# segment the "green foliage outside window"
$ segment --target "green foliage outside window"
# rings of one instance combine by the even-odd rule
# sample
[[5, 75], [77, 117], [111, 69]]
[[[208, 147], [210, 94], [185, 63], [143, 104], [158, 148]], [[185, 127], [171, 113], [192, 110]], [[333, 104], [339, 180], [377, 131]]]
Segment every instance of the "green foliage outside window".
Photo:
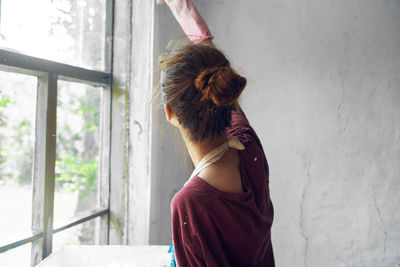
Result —
[[86, 159], [78, 160], [77, 156], [72, 153], [68, 156], [56, 161], [59, 167], [60, 172], [57, 176], [56, 180], [58, 184], [68, 184], [68, 187], [71, 192], [79, 191], [80, 192], [79, 196], [80, 200], [86, 198], [90, 192], [94, 191], [96, 187], [97, 167], [97, 158], [90, 161]]
[[13, 102], [11, 100], [8, 96], [1, 96], [0, 101], [0, 107], [4, 108], [7, 107], [8, 104]]
[[67, 120], [60, 128], [60, 132], [57, 135], [56, 182], [56, 186], [66, 188], [72, 192], [79, 191], [79, 200], [86, 198], [90, 193], [95, 191], [97, 186], [98, 154], [98, 131], [100, 111], [99, 109], [100, 97], [98, 89], [91, 87], [87, 87], [83, 97], [76, 98], [72, 95], [68, 95], [68, 88], [66, 88], [64, 94], [61, 94], [58, 103], [58, 108], [64, 112], [75, 115], [84, 121], [80, 124], [80, 129], [73, 130], [72, 124], [77, 122]]
[[[58, 109], [62, 109], [67, 112], [77, 115], [83, 122], [81, 128], [74, 133], [71, 127], [68, 123], [59, 128], [57, 136], [56, 181], [57, 188], [64, 188], [72, 192], [79, 192], [79, 199], [82, 200], [88, 196], [90, 192], [95, 191], [97, 186], [98, 152], [99, 146], [97, 142], [100, 111], [99, 108], [100, 98], [99, 89], [88, 87], [85, 97], [77, 99], [71, 97], [67, 104], [60, 100], [58, 102]], [[16, 116], [9, 118], [4, 111], [9, 107], [16, 104], [18, 100], [18, 95], [12, 99], [8, 96], [2, 95], [0, 98], [0, 128], [7, 129], [7, 135], [3, 137], [0, 130], [0, 166], [4, 166], [12, 161], [14, 168], [0, 168], [0, 180], [12, 180], [22, 184], [27, 184], [31, 183], [32, 171], [33, 146], [30, 139], [32, 134], [34, 134], [34, 122], [27, 119]], [[84, 139], [93, 139], [92, 145], [81, 141]], [[14, 120], [11, 127], [9, 124], [10, 119]], [[3, 142], [7, 139], [7, 143]]]
[[31, 167], [32, 159], [32, 153], [33, 151], [30, 138], [30, 134], [32, 129], [32, 123], [28, 119], [17, 116], [11, 117], [7, 114], [6, 109], [16, 104], [16, 101], [8, 96], [2, 95], [0, 98], [0, 171], [0, 180], [15, 180], [20, 184], [25, 184], [30, 183], [32, 166]]

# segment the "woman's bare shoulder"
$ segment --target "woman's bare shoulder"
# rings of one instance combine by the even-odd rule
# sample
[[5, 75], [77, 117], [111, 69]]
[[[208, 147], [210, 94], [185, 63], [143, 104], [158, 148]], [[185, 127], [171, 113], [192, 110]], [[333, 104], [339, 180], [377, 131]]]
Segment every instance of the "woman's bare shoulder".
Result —
[[234, 149], [229, 149], [219, 161], [211, 165], [202, 171], [198, 176], [212, 186], [221, 191], [229, 192], [238, 193], [244, 192], [242, 187], [239, 166], [240, 163], [238, 151]]

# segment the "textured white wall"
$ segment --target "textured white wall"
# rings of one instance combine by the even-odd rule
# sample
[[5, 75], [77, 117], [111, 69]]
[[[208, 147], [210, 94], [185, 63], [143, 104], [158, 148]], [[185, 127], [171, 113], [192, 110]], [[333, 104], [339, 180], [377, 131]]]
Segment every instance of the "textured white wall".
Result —
[[[151, 189], [150, 230], [150, 244], [162, 244], [167, 245], [172, 243], [171, 229], [170, 202], [175, 193], [181, 188], [190, 174], [190, 170], [184, 166], [184, 144], [181, 139], [179, 131], [167, 123], [165, 117], [163, 108], [158, 105], [156, 100], [153, 107], [152, 140], [151, 144], [152, 148], [151, 171]], [[170, 40], [183, 34], [167, 6], [165, 5], [160, 6], [156, 5], [154, 19], [154, 66], [157, 66], [157, 60], [159, 56], [163, 54], [167, 45]], [[154, 71], [154, 87], [158, 83], [159, 77], [158, 71]]]
[[[242, 100], [244, 109], [261, 139], [270, 165], [271, 195], [275, 208], [275, 219], [272, 230], [272, 235], [277, 266], [400, 266], [400, 24], [400, 1], [345, 0], [335, 1], [320, 0], [278, 1], [201, 0], [195, 2], [215, 36], [215, 42], [228, 56], [240, 72], [249, 79]], [[154, 139], [152, 152], [158, 154], [158, 161], [153, 161], [158, 176], [153, 185], [157, 194], [153, 199], [153, 229], [152, 242], [166, 244], [170, 235], [169, 214], [169, 200], [186, 178], [178, 153], [173, 152], [173, 147], [166, 138], [161, 141]], [[165, 6], [157, 6], [156, 10], [155, 53], [162, 51], [168, 41], [182, 33]]]

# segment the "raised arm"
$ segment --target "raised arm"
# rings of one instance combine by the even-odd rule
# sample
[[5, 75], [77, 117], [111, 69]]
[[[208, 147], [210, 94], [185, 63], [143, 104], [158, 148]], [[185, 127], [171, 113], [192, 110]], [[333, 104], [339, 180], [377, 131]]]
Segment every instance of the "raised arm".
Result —
[[166, 3], [168, 5], [176, 19], [185, 33], [188, 37], [193, 43], [201, 43], [213, 46], [212, 41], [213, 37], [206, 23], [197, 10], [193, 4], [191, 0], [157, 0], [157, 3], [160, 4]]

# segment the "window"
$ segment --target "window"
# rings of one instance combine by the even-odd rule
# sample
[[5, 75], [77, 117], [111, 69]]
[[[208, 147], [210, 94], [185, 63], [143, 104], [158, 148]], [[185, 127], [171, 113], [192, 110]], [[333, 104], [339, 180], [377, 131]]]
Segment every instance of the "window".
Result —
[[110, 124], [111, 98], [112, 0], [45, 0], [41, 1], [21, 0], [0, 0], [0, 212], [2, 216], [0, 223], [0, 266], [34, 266], [52, 252], [67, 244], [108, 244]]
[[105, 18], [106, 14], [105, 10], [106, 0], [43, 0], [39, 1], [19, 0], [1, 0], [1, 13], [0, 46], [7, 47], [17, 50], [29, 55], [87, 68], [98, 70], [105, 70], [105, 55], [104, 51], [107, 47], [105, 30], [106, 28]]

